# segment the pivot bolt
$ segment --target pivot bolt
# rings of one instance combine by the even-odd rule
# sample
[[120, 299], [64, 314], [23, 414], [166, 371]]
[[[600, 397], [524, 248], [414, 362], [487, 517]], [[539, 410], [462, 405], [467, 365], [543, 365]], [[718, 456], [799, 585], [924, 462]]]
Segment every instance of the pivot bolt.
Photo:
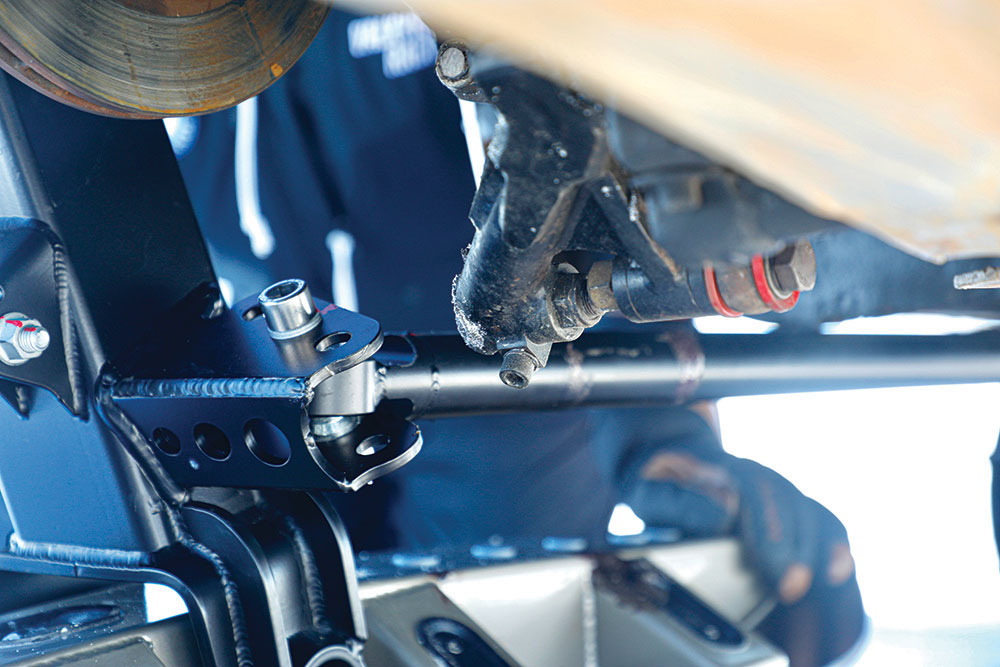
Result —
[[49, 333], [37, 320], [32, 319], [21, 313], [12, 312], [0, 318], [0, 362], [12, 366], [17, 366], [41, 355], [50, 346], [51, 338]]
[[315, 305], [309, 289], [305, 282], [299, 279], [291, 279], [276, 283], [263, 290], [257, 298], [271, 337], [276, 340], [285, 340], [297, 337], [318, 327], [321, 322], [321, 317]]

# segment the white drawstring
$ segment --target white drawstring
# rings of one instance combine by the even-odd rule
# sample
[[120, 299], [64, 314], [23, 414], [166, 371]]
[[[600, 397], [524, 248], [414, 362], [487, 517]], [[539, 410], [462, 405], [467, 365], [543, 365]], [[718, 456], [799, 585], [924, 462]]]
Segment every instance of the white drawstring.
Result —
[[486, 159], [481, 129], [478, 121], [476, 103], [465, 100], [459, 100], [461, 119], [471, 166], [477, 189], [478, 188]]
[[235, 153], [235, 173], [237, 206], [241, 230], [249, 238], [252, 252], [259, 259], [266, 259], [273, 253], [275, 246], [275, 239], [270, 225], [261, 209], [259, 194], [257, 143], [257, 98], [250, 98], [237, 106]]
[[329, 232], [326, 237], [326, 244], [330, 254], [333, 266], [332, 277], [332, 289], [334, 297], [334, 303], [339, 307], [353, 311], [358, 311], [358, 299], [353, 264], [353, 256], [355, 248], [355, 241], [352, 235], [343, 230], [336, 229]]
[[[241, 229], [249, 239], [253, 253], [259, 259], [266, 259], [274, 252], [275, 240], [270, 224], [260, 208], [257, 148], [257, 127], [258, 123], [257, 98], [251, 98], [237, 106], [235, 157], [235, 169], [237, 204]], [[326, 244], [331, 256], [333, 266], [332, 285], [335, 303], [340, 307], [355, 311], [358, 307], [358, 298], [353, 268], [354, 238], [344, 230], [333, 230], [326, 236]]]

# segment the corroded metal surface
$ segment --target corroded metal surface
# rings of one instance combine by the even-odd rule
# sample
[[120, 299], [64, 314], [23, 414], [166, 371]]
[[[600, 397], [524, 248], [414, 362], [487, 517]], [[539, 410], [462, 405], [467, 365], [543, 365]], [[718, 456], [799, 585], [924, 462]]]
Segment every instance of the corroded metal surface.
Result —
[[0, 67], [30, 86], [54, 98], [88, 111], [119, 117], [144, 118], [201, 114], [229, 107], [266, 89], [298, 59], [319, 29], [329, 9], [308, 0], [195, 0], [191, 2], [164, 0], [7, 0], [0, 4]]

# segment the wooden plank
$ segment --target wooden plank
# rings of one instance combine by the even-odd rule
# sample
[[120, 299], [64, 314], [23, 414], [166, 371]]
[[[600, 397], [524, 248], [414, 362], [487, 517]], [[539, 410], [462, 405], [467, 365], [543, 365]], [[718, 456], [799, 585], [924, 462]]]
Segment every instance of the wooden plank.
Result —
[[741, 172], [816, 213], [853, 224], [928, 260], [941, 261], [954, 257], [1000, 255], [1000, 0], [539, 0], [408, 0], [404, 6], [361, 0], [357, 7], [414, 9], [441, 35], [456, 35], [477, 46], [495, 49], [522, 66], [577, 85], [580, 89], [626, 111], [668, 135]]

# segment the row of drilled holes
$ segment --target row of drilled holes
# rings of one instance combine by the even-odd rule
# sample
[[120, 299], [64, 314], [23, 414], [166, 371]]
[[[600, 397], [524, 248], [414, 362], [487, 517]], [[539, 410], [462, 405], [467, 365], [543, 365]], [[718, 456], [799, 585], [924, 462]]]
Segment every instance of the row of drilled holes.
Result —
[[[268, 465], [277, 466], [284, 465], [290, 459], [291, 449], [288, 439], [280, 429], [270, 422], [260, 419], [250, 419], [244, 426], [243, 432], [245, 444], [257, 458]], [[202, 453], [209, 458], [218, 461], [226, 460], [232, 452], [232, 447], [228, 436], [217, 426], [207, 423], [200, 423], [194, 427], [192, 434], [195, 444]], [[153, 441], [157, 448], [165, 454], [172, 456], [180, 455], [182, 448], [180, 438], [172, 431], [162, 426], [153, 430]]]

